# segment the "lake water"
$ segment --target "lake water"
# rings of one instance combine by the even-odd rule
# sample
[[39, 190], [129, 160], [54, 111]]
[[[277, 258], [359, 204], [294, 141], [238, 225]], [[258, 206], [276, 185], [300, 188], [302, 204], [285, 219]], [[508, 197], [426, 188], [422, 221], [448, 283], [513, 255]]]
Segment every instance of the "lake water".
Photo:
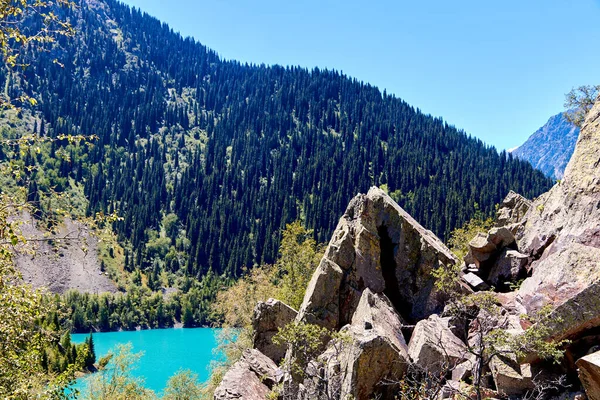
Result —
[[[137, 369], [134, 370], [134, 375], [144, 378], [146, 387], [160, 394], [166, 385], [167, 380], [180, 369], [188, 369], [198, 374], [200, 383], [206, 381], [209, 375], [209, 368], [211, 361], [215, 359], [216, 336], [218, 329], [203, 328], [187, 329], [180, 328], [176, 329], [162, 329], [120, 332], [98, 333], [93, 334], [97, 361], [104, 356], [118, 344], [124, 344], [130, 342], [133, 346], [133, 353], [144, 352]], [[72, 334], [72, 343], [82, 343], [89, 334]], [[77, 387], [81, 388], [83, 382], [78, 382]]]

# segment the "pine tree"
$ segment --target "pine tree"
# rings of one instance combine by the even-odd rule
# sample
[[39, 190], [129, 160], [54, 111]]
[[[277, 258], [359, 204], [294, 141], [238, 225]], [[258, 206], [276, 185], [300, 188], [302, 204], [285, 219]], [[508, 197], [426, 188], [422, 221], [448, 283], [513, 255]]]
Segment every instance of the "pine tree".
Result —
[[88, 352], [85, 363], [87, 368], [89, 369], [93, 368], [94, 365], [96, 361], [95, 345], [94, 344], [93, 336], [92, 332], [90, 332], [89, 336], [90, 337], [86, 338], [86, 341]]

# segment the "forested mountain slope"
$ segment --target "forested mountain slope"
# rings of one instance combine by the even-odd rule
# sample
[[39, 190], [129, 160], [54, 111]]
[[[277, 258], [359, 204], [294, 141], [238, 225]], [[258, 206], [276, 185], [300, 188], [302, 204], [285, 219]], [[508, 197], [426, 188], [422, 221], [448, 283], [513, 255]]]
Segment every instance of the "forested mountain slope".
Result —
[[[8, 87], [13, 96], [23, 90], [37, 98], [35, 131], [42, 135], [75, 134], [98, 135], [95, 145], [74, 149], [66, 142], [53, 142], [51, 153], [69, 154], [53, 164], [56, 171], [49, 182], [35, 186], [38, 191], [49, 185], [63, 191], [70, 180], [84, 184], [89, 213], [115, 211], [124, 218], [113, 226], [125, 248], [126, 269], [181, 270], [200, 278], [210, 269], [219, 274], [238, 275], [242, 266], [275, 260], [281, 229], [289, 222], [301, 218], [319, 241], [326, 241], [350, 198], [374, 185], [386, 185], [394, 199], [426, 227], [442, 237], [472, 216], [476, 205], [488, 213], [511, 189], [531, 198], [548, 189], [552, 182], [528, 164], [497, 151], [440, 120], [420, 112], [396, 97], [334, 71], [248, 65], [221, 59], [215, 52], [190, 39], [184, 39], [160, 21], [113, 0], [85, 0], [67, 15], [79, 30], [75, 39], [65, 39], [37, 57], [26, 71], [26, 80], [11, 80]], [[28, 163], [42, 162], [35, 156], [28, 156]]]

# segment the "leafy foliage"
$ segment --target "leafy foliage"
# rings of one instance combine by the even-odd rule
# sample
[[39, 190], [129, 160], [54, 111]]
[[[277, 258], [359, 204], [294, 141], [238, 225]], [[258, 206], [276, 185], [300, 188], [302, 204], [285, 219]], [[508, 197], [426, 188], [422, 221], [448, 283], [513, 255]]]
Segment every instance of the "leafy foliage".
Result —
[[279, 258], [274, 265], [263, 265], [253, 268], [229, 287], [219, 292], [213, 307], [215, 313], [221, 316], [222, 325], [226, 328], [220, 334], [217, 352], [224, 356], [212, 366], [211, 376], [204, 388], [205, 397], [210, 398], [228, 367], [238, 360], [245, 349], [252, 347], [253, 330], [251, 325], [254, 308], [259, 301], [265, 301], [271, 298], [276, 298], [297, 309], [300, 305], [308, 283], [322, 255], [324, 245], [319, 245], [310, 237], [310, 232], [301, 226], [301, 222], [297, 221], [287, 225], [282, 234], [282, 241], [279, 250]]
[[294, 376], [299, 377], [300, 382], [305, 375], [305, 371], [306, 363], [310, 360], [316, 359], [318, 355], [322, 352], [325, 344], [340, 334], [332, 332], [326, 328], [317, 325], [300, 322], [292, 322], [283, 327], [273, 338], [273, 343], [290, 346], [292, 350], [292, 355], [289, 360], [289, 365], [285, 366], [286, 370], [290, 372]]
[[288, 224], [282, 234], [282, 238], [279, 250], [279, 257], [275, 265], [278, 273], [281, 278], [276, 297], [296, 310], [300, 308], [303, 300], [305, 291], [311, 278], [323, 255], [324, 249], [324, 245], [318, 245], [315, 240], [311, 237], [312, 232], [305, 229], [299, 220], [295, 222]]
[[600, 95], [600, 85], [584, 85], [573, 89], [565, 95], [565, 101], [564, 105], [567, 110], [564, 114], [567, 120], [580, 128], [581, 128], [585, 120], [587, 114], [598, 100]]
[[465, 257], [468, 252], [468, 242], [479, 233], [485, 233], [493, 227], [494, 222], [493, 218], [486, 215], [480, 210], [478, 205], [475, 203], [475, 212], [472, 218], [464, 225], [455, 229], [451, 233], [447, 243], [449, 248], [458, 259], [461, 260]]
[[202, 389], [200, 384], [198, 381], [198, 375], [189, 370], [183, 370], [178, 372], [168, 380], [164, 393], [163, 399], [168, 400], [200, 400], [202, 395]]
[[144, 381], [133, 376], [132, 372], [143, 353], [132, 353], [132, 344], [118, 344], [113, 353], [109, 364], [101, 371], [92, 375], [86, 380], [87, 384], [83, 392], [83, 397], [90, 400], [135, 400], [150, 399], [154, 398], [154, 393], [144, 387]]

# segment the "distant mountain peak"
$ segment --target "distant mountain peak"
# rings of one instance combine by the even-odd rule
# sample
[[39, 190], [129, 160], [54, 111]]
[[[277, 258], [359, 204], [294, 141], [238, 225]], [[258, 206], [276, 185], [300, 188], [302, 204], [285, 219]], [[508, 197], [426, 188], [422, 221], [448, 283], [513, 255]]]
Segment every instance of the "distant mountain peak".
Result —
[[532, 166], [540, 170], [548, 176], [557, 179], [562, 179], [566, 167], [573, 153], [580, 130], [566, 119], [562, 112], [551, 117], [546, 124], [528, 138], [524, 144], [510, 152], [515, 156], [523, 160], [530, 162]]

